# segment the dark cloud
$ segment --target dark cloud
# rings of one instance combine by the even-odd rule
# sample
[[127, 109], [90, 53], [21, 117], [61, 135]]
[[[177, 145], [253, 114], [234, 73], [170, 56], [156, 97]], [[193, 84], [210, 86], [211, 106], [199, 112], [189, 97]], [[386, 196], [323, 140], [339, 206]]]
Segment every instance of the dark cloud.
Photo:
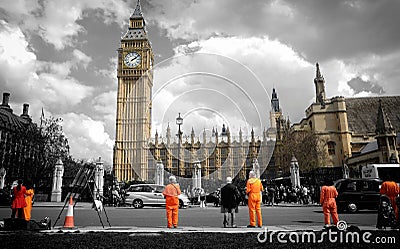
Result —
[[311, 0], [299, 2], [297, 5], [292, 5], [296, 10], [298, 14], [296, 18], [300, 29], [305, 25], [310, 26], [314, 29], [314, 34], [306, 33], [302, 36], [289, 37], [288, 41], [307, 53], [310, 58], [320, 58], [324, 59], [335, 58], [345, 58], [360, 55], [371, 54], [385, 54], [394, 49], [400, 49], [400, 32], [398, 32], [398, 23], [400, 23], [400, 16], [397, 14], [400, 9], [400, 1], [395, 0], [383, 1], [326, 1]]
[[239, 0], [205, 2], [189, 1], [168, 1], [156, 2], [150, 0], [152, 9], [148, 10], [147, 18], [158, 24], [161, 29], [165, 29], [170, 40], [183, 39], [190, 41], [201, 39], [206, 39], [212, 36], [268, 36], [291, 46], [312, 61], [320, 61], [335, 58], [347, 58], [353, 56], [369, 54], [386, 54], [395, 49], [400, 49], [400, 32], [398, 32], [400, 1], [395, 0], [381, 1], [370, 0], [366, 1], [346, 0], [339, 1], [317, 0], [295, 1], [291, 0], [275, 1], [256, 0], [245, 3]]
[[376, 94], [385, 94], [385, 92], [383, 88], [376, 83], [374, 83], [370, 81], [365, 81], [361, 78], [360, 77], [356, 77], [347, 82], [350, 87], [354, 90], [355, 94], [357, 94], [363, 92], [370, 92]]

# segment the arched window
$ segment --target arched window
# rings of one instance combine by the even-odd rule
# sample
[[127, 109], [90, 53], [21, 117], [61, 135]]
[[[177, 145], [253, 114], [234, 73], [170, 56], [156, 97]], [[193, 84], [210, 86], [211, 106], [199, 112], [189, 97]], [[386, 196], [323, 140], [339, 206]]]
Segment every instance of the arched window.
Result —
[[336, 143], [332, 141], [330, 141], [327, 143], [328, 147], [328, 154], [331, 155], [335, 155], [335, 149]]

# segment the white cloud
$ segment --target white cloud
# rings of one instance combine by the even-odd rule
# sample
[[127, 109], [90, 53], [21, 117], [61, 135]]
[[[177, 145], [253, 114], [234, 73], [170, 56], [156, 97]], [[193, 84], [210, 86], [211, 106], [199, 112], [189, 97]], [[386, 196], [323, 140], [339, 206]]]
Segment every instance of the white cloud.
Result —
[[36, 55], [29, 50], [28, 45], [29, 45], [25, 38], [25, 37], [20, 28], [11, 25], [3, 20], [0, 20], [0, 25], [1, 29], [0, 36], [0, 51], [1, 55], [0, 59], [4, 61], [11, 66], [25, 66], [35, 60], [36, 60]]
[[87, 30], [78, 22], [83, 19], [87, 11], [94, 10], [101, 10], [103, 15], [100, 17], [106, 25], [115, 22], [125, 26], [125, 21], [131, 11], [126, 2], [117, 0], [113, 1], [102, 1], [92, 0], [84, 1], [76, 0], [66, 1], [48, 0], [44, 1], [34, 0], [18, 0], [14, 1], [7, 1], [0, 2], [0, 8], [5, 10], [9, 19], [16, 23], [20, 23], [26, 30], [41, 36], [44, 41], [54, 46], [58, 50], [63, 50], [64, 48], [74, 46], [77, 42], [76, 37]]
[[68, 113], [62, 115], [63, 121], [63, 129], [68, 139], [70, 145], [71, 151], [71, 155], [77, 158], [98, 158], [100, 155], [105, 161], [109, 162], [111, 161], [112, 154], [113, 142], [110, 138], [109, 134], [105, 132], [104, 124], [102, 121], [94, 120], [90, 117], [84, 114]]
[[96, 74], [107, 78], [107, 79], [111, 81], [115, 81], [118, 79], [116, 78], [117, 64], [118, 62], [117, 57], [111, 57], [113, 58], [109, 58], [108, 68], [95, 71]]
[[[313, 95], [312, 89], [308, 93], [303, 90], [304, 86], [298, 82], [310, 82], [311, 88], [313, 78], [314, 66], [306, 61], [290, 47], [275, 40], [271, 40], [267, 37], [256, 38], [230, 37], [215, 37], [180, 46], [175, 49], [177, 56], [156, 66], [155, 73], [153, 112], [153, 119], [159, 133], [164, 133], [168, 122], [174, 122], [178, 112], [187, 115], [185, 126], [186, 132], [190, 132], [191, 127], [212, 129], [212, 125], [222, 127], [222, 119], [225, 124], [229, 123], [233, 131], [238, 132], [240, 127], [254, 127], [260, 134], [265, 127], [269, 127], [270, 98], [273, 87], [277, 88], [278, 94], [285, 95], [294, 100]], [[284, 112], [295, 109], [299, 112], [298, 119], [306, 108], [293, 101], [293, 107], [285, 103], [288, 108]], [[300, 96], [291, 94], [299, 91], [305, 92]], [[209, 120], [205, 123], [199, 125], [198, 120]], [[198, 51], [184, 55], [186, 51]]]
[[73, 50], [74, 62], [75, 60], [77, 64], [81, 64], [86, 70], [88, 65], [92, 60], [92, 58], [81, 51], [77, 49], [75, 49]]
[[35, 89], [38, 95], [42, 95], [45, 103], [49, 105], [53, 105], [55, 104], [59, 105], [58, 108], [63, 107], [70, 107], [76, 105], [82, 101], [82, 100], [90, 95], [93, 89], [92, 87], [85, 86], [81, 84], [76, 80], [72, 78], [64, 78], [60, 77], [56, 74], [46, 73], [41, 73], [37, 82]]
[[92, 103], [94, 107], [95, 110], [99, 113], [104, 114], [108, 114], [115, 113], [116, 107], [117, 92], [115, 91], [111, 91], [109, 92], [105, 92], [100, 94], [93, 99]]
[[[91, 94], [93, 89], [92, 87], [85, 86], [73, 77], [69, 76], [71, 69], [77, 62], [68, 61], [60, 63], [38, 61], [36, 56], [29, 48], [26, 38], [20, 29], [1, 20], [2, 31], [0, 31], [0, 83], [4, 88], [12, 93], [16, 101], [26, 101], [30, 102], [31, 100], [39, 97], [44, 104], [48, 105], [52, 108], [62, 108], [67, 109], [79, 103], [85, 98]], [[89, 58], [76, 51], [75, 55], [80, 57], [80, 59], [87, 62]]]

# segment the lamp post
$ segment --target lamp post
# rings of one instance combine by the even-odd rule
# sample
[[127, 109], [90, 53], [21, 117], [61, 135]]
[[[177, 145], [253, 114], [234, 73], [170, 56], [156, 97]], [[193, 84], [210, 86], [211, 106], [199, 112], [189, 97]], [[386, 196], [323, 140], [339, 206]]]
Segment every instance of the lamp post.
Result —
[[180, 112], [178, 116], [176, 119], [176, 123], [178, 126], [178, 135], [177, 133], [178, 139], [178, 159], [177, 172], [178, 178], [180, 175], [180, 149], [181, 139], [182, 133], [180, 128], [183, 123], [183, 119], [180, 115]]

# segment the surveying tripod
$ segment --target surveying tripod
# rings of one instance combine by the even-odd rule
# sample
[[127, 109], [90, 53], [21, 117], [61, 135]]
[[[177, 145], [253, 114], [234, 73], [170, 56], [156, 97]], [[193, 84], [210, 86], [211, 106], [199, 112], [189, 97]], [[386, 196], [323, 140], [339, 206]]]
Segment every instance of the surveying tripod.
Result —
[[[94, 173], [95, 171], [93, 168], [89, 167], [82, 167], [84, 168], [80, 168], [71, 185], [73, 186], [72, 190], [69, 192], [65, 199], [64, 205], [59, 214], [53, 226], [53, 229], [57, 223], [71, 196], [73, 197], [71, 198], [76, 199], [76, 200], [74, 204], [74, 209], [78, 201], [79, 198], [76, 197], [80, 197], [86, 188], [88, 188], [91, 198], [94, 204], [95, 198], [94, 193], [94, 189], [99, 189], [94, 181], [93, 191], [91, 188], [89, 184], [89, 180], [93, 180]], [[104, 225], [102, 219], [100, 215], [100, 211], [96, 208], [95, 208], [102, 226], [104, 229]], [[103, 208], [109, 227], [111, 227], [107, 213], [105, 208], [103, 204]], [[78, 195], [78, 192], [79, 188], [81, 188], [81, 190]]]

